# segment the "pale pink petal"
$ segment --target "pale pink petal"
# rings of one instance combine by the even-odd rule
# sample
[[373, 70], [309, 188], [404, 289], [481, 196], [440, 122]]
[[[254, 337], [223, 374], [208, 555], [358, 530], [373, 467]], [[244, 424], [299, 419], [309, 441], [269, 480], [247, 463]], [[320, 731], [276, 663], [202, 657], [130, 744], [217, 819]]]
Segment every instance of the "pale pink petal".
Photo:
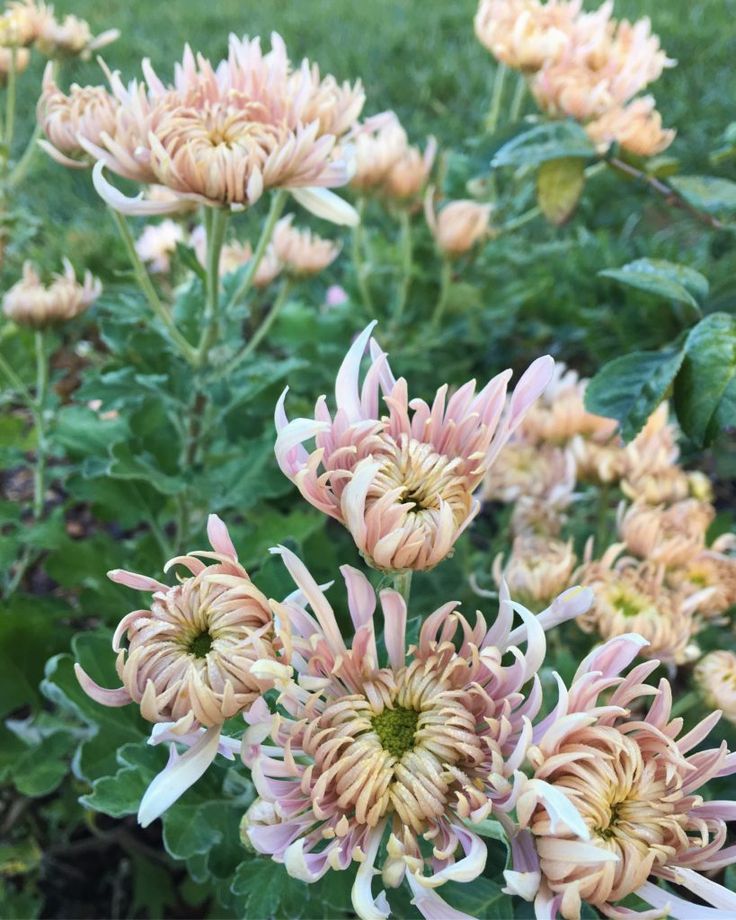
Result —
[[237, 553], [228, 531], [227, 527], [220, 517], [215, 514], [210, 514], [208, 518], [207, 529], [208, 538], [212, 547], [219, 554], [230, 557], [232, 560], [237, 561]]
[[75, 663], [74, 668], [75, 674], [80, 685], [86, 694], [93, 699], [103, 705], [111, 707], [120, 707], [126, 705], [131, 702], [131, 698], [128, 692], [123, 687], [116, 689], [108, 689], [101, 687], [89, 677], [79, 664]]
[[407, 609], [403, 596], [396, 591], [387, 589], [380, 592], [380, 597], [384, 615], [384, 638], [390, 664], [396, 672], [404, 666], [406, 653], [406, 625]]

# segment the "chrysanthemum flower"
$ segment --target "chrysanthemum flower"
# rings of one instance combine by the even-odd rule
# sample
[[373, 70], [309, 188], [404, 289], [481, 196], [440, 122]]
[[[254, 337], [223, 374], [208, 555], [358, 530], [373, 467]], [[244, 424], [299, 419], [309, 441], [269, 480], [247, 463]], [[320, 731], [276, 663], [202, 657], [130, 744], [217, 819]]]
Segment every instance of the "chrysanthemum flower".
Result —
[[[115, 707], [137, 702], [144, 719], [160, 725], [153, 737], [161, 741], [161, 733], [194, 746], [178, 763], [173, 779], [165, 770], [148, 790], [138, 817], [145, 825], [159, 815], [201, 775], [218, 751], [223, 721], [249, 709], [287, 668], [279, 659], [282, 641], [275, 639], [273, 618], [269, 604], [240, 563], [225, 525], [216, 515], [209, 515], [208, 534], [212, 549], [173, 558], [165, 567], [183, 566], [190, 574], [171, 586], [150, 577], [116, 569], [107, 574], [115, 582], [138, 590], [154, 592], [150, 608], [132, 611], [119, 622], [111, 645], [117, 654], [116, 669], [123, 686], [108, 690], [96, 684], [77, 663], [74, 668], [84, 692], [101, 704]], [[215, 561], [207, 566], [202, 559]]]
[[504, 564], [502, 552], [494, 559], [493, 573], [497, 586], [506, 583], [512, 596], [535, 612], [543, 608], [572, 584], [576, 558], [571, 541], [565, 542], [541, 536], [532, 535], [514, 538], [511, 553]]
[[102, 283], [87, 270], [82, 283], [77, 280], [73, 266], [64, 258], [64, 273], [55, 274], [50, 285], [43, 285], [38, 274], [30, 262], [24, 262], [22, 279], [7, 291], [3, 299], [3, 310], [6, 316], [19, 324], [39, 329], [71, 320], [89, 308], [98, 298], [102, 291]]
[[736, 653], [726, 650], [717, 650], [707, 654], [696, 665], [693, 676], [698, 687], [706, 703], [715, 710], [720, 710], [729, 721], [736, 724]]
[[[692, 752], [707, 736], [721, 714], [714, 713], [682, 737], [682, 718], [671, 719], [671, 685], [663, 679], [656, 688], [644, 682], [657, 666], [657, 661], [637, 665], [623, 678], [619, 673], [633, 661], [644, 640], [631, 634], [604, 644], [583, 661], [568, 692], [561, 685], [559, 705], [534, 730], [533, 744], [526, 753], [536, 781], [544, 782], [573, 806], [584, 822], [586, 832], [582, 836], [537, 798], [536, 789], [520, 795], [516, 812], [524, 828], [516, 842], [517, 866], [507, 877], [509, 889], [535, 902], [537, 917], [578, 920], [583, 902], [591, 905], [608, 917], [731, 918], [736, 910], [736, 894], [701, 874], [716, 870], [736, 861], [736, 847], [726, 847], [726, 822], [736, 818], [736, 802], [704, 800], [697, 790], [711, 778], [736, 773], [736, 755], [729, 753], [725, 744], [715, 749]], [[686, 889], [711, 907], [693, 904], [655, 884], [659, 878]], [[634, 893], [654, 909], [640, 913], [617, 903]], [[644, 715], [645, 698], [654, 698]]]
[[736, 604], [736, 557], [721, 551], [718, 540], [712, 547], [702, 550], [680, 565], [667, 570], [668, 583], [687, 597], [706, 595], [697, 607], [698, 616], [705, 619], [713, 619], [721, 616]]
[[15, 73], [19, 74], [25, 71], [30, 61], [30, 51], [25, 47], [16, 48], [0, 46], [0, 85], [5, 85], [11, 68], [14, 68]]
[[438, 249], [447, 257], [454, 258], [466, 253], [479, 243], [491, 235], [490, 220], [492, 209], [491, 204], [484, 204], [468, 199], [462, 199], [448, 202], [436, 213], [433, 202], [433, 193], [430, 189], [425, 197], [425, 217]]
[[[499, 617], [490, 630], [479, 612], [474, 626], [455, 611], [456, 603], [444, 604], [423, 622], [416, 647], [406, 648], [406, 605], [398, 592], [384, 589], [379, 596], [385, 619], [386, 664], [379, 662], [374, 621], [377, 597], [365, 576], [349, 566], [342, 567], [355, 634], [351, 646], [344, 642], [329, 602], [302, 563], [283, 546], [279, 552], [312, 612], [295, 600], [273, 607], [280, 623], [291, 622], [292, 662], [298, 677], [281, 693], [279, 713], [272, 715], [261, 705], [258, 718], [251, 712], [242, 750], [260, 798], [245, 818], [243, 832], [254, 848], [284, 864], [290, 876], [314, 883], [330, 869], [346, 869], [354, 859], [360, 863], [352, 893], [353, 908], [363, 920], [388, 917], [388, 905], [383, 891], [375, 898], [372, 887], [382, 840], [387, 844], [380, 872], [383, 887], [396, 888], [406, 879], [418, 910], [427, 918], [458, 916], [435, 891], [446, 881], [471, 881], [483, 871], [486, 847], [471, 827], [493, 812], [505, 817], [520, 782], [520, 754], [530, 741], [531, 719], [539, 707], [541, 692], [536, 674], [545, 653], [544, 629], [571, 617], [590, 601], [587, 591], [571, 590], [537, 618], [502, 595]], [[513, 607], [521, 614], [523, 625], [512, 631]], [[504, 666], [501, 658], [510, 649], [514, 662]]]
[[570, 451], [548, 443], [537, 445], [524, 441], [523, 424], [518, 438], [510, 442], [486, 476], [483, 487], [483, 498], [488, 501], [513, 502], [524, 496], [554, 498], [558, 490], [570, 494], [575, 482], [575, 461]]
[[705, 548], [706, 531], [715, 516], [715, 509], [708, 503], [688, 499], [674, 504], [667, 508], [634, 502], [629, 508], [620, 507], [618, 527], [620, 537], [629, 551], [640, 558], [668, 566], [679, 566], [691, 560]]
[[46, 56], [54, 58], [79, 57], [86, 60], [95, 52], [115, 41], [120, 35], [119, 29], [108, 30], [95, 37], [92, 33], [88, 23], [74, 15], [67, 15], [60, 21], [51, 16], [43, 19], [38, 30], [35, 43], [39, 51]]
[[[549, 356], [537, 359], [522, 377], [504, 414], [505, 397], [511, 370], [495, 376], [476, 396], [474, 380], [464, 385], [448, 399], [446, 384], [439, 389], [431, 407], [421, 399], [409, 399], [406, 380], [394, 378], [385, 355], [375, 341], [371, 341], [371, 364], [363, 384], [359, 387], [360, 363], [375, 323], [371, 323], [351, 346], [337, 376], [335, 391], [337, 410], [333, 418], [323, 396], [317, 401], [314, 418], [288, 421], [284, 409], [285, 391], [276, 408], [277, 439], [275, 449], [279, 466], [311, 504], [346, 525], [368, 564], [385, 571], [429, 570], [446, 557], [481, 507], [472, 495], [500, 451], [548, 381], [554, 364]], [[379, 392], [383, 396], [389, 415], [379, 415]], [[314, 437], [315, 449], [309, 454], [302, 445]]]
[[286, 273], [298, 277], [305, 277], [317, 274], [333, 263], [340, 253], [340, 245], [330, 240], [324, 239], [308, 230], [300, 230], [292, 226], [293, 214], [279, 220], [274, 230], [272, 241], [274, 254]]
[[541, 3], [536, 0], [481, 0], [474, 22], [475, 33], [479, 41], [502, 63], [509, 67], [531, 73], [558, 59], [570, 43], [574, 23], [581, 10], [581, 0], [550, 0], [546, 3]]
[[407, 135], [394, 111], [387, 111], [371, 117], [353, 130], [350, 140], [354, 148], [354, 172], [350, 182], [352, 187], [363, 192], [371, 192], [401, 201], [414, 199], [421, 194], [429, 177], [436, 153], [436, 141], [429, 137], [424, 153], [409, 144]]
[[117, 74], [109, 74], [111, 89], [119, 104], [115, 129], [97, 138], [80, 136], [80, 143], [98, 162], [93, 177], [98, 192], [113, 207], [130, 214], [170, 213], [177, 205], [126, 198], [105, 180], [103, 166], [125, 178], [167, 186], [181, 201], [239, 210], [252, 205], [269, 189], [287, 189], [305, 206], [315, 213], [339, 223], [354, 223], [357, 217], [353, 209], [327, 189], [347, 184], [350, 172], [349, 151], [337, 156], [336, 141], [349, 130], [363, 105], [362, 87], [337, 84], [331, 76], [320, 81], [318, 71], [305, 61], [299, 70], [292, 70], [282, 39], [274, 32], [271, 51], [263, 55], [259, 40], [230, 38], [228, 58], [214, 68], [208, 60], [186, 48], [172, 85], [164, 85], [147, 61], [142, 64], [146, 82], [124, 85]]
[[0, 17], [0, 45], [7, 47], [22, 47], [31, 45], [35, 42], [44, 26], [53, 18], [53, 9], [40, 2], [33, 0], [11, 0], [5, 4], [5, 11]]
[[622, 149], [641, 157], [650, 157], [661, 153], [669, 147], [675, 139], [676, 131], [672, 129], [663, 129], [660, 113], [655, 109], [655, 101], [651, 95], [634, 100], [625, 106], [609, 110], [595, 120], [586, 125], [586, 131], [600, 152], [605, 153], [613, 143], [617, 143]]
[[624, 557], [614, 564], [615, 557], [620, 551], [620, 545], [614, 545], [604, 555], [601, 560], [584, 565], [575, 576], [594, 590], [595, 603], [577, 622], [587, 632], [595, 632], [605, 640], [636, 631], [650, 643], [643, 654], [655, 657], [672, 666], [680, 665], [697, 657], [698, 651], [693, 639], [698, 627], [694, 614], [710, 595], [707, 589], [690, 596], [667, 586], [665, 567]]
[[158, 224], [148, 224], [135, 244], [136, 251], [143, 262], [148, 263], [150, 270], [155, 273], [164, 274], [169, 273], [171, 256], [176, 250], [176, 244], [184, 240], [184, 231], [181, 225], [173, 220], [167, 219]]
[[103, 86], [92, 86], [82, 87], [73, 83], [68, 94], [63, 93], [56, 84], [53, 75], [53, 64], [49, 63], [45, 71], [42, 86], [42, 92], [37, 105], [37, 119], [45, 135], [38, 143], [56, 161], [70, 168], [88, 168], [91, 164], [91, 158], [81, 145], [80, 136], [95, 144], [101, 143], [102, 137], [115, 131], [118, 102]]

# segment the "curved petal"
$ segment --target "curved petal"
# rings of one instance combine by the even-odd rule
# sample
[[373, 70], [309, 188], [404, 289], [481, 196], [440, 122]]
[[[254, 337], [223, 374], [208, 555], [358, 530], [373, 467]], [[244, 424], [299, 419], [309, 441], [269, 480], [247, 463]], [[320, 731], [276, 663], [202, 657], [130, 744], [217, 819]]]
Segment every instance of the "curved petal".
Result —
[[79, 663], [74, 663], [74, 669], [75, 675], [81, 687], [88, 696], [103, 705], [110, 707], [121, 707], [130, 703], [132, 699], [127, 690], [123, 687], [115, 689], [108, 689], [100, 686], [88, 676]]
[[360, 221], [358, 213], [352, 206], [339, 196], [325, 188], [317, 187], [306, 187], [289, 189], [295, 200], [307, 210], [316, 216], [338, 225], [351, 226], [357, 226]]
[[159, 215], [177, 213], [182, 209], [181, 201], [157, 201], [145, 199], [142, 194], [134, 197], [126, 196], [105, 179], [103, 172], [105, 164], [101, 161], [97, 161], [92, 171], [93, 184], [98, 194], [111, 208], [125, 215], [132, 216]]

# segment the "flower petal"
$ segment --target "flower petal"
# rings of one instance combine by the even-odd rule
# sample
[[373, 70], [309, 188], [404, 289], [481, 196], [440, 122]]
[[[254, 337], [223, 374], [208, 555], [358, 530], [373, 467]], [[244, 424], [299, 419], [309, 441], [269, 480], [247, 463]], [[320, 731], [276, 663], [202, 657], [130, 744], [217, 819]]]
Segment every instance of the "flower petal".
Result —
[[319, 187], [306, 187], [304, 188], [293, 188], [289, 190], [297, 202], [314, 215], [338, 225], [351, 226], [357, 226], [360, 221], [358, 212], [342, 198], [327, 189]]

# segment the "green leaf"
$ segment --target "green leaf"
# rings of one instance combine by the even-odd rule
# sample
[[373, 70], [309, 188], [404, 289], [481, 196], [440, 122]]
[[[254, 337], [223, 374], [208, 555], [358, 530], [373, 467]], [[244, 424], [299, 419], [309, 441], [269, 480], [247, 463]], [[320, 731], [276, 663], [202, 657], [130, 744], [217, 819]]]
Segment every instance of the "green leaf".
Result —
[[603, 366], [588, 384], [585, 396], [585, 405], [589, 412], [619, 420], [623, 439], [628, 441], [635, 437], [664, 397], [678, 372], [683, 361], [683, 352], [679, 349], [669, 349], [658, 352], [637, 352], [617, 358]]
[[116, 479], [145, 482], [161, 494], [166, 495], [176, 495], [185, 488], [185, 483], [180, 477], [169, 475], [159, 469], [153, 456], [147, 452], [134, 451], [129, 443], [120, 443], [112, 446], [110, 453], [111, 458], [103, 467], [91, 466], [86, 469], [87, 474], [106, 475]]
[[154, 862], [148, 857], [131, 851], [130, 855], [133, 872], [133, 902], [129, 912], [132, 917], [143, 913], [148, 917], [153, 918], [168, 916], [166, 908], [175, 906], [177, 901], [175, 889], [170, 873], [162, 866]]
[[267, 858], [254, 858], [240, 864], [231, 882], [231, 891], [241, 899], [239, 903], [243, 916], [254, 917], [271, 917], [276, 913], [287, 888], [294, 885], [294, 880], [290, 879], [283, 866]]
[[512, 902], [510, 897], [503, 892], [500, 884], [485, 877], [481, 876], [468, 883], [447, 882], [437, 893], [453, 907], [479, 920], [505, 920], [513, 915]]
[[561, 159], [548, 160], [541, 165], [537, 177], [537, 199], [542, 212], [549, 222], [556, 226], [564, 224], [573, 214], [583, 191], [585, 183], [585, 159], [572, 157], [559, 158]]
[[707, 297], [709, 289], [708, 281], [702, 274], [686, 266], [664, 260], [642, 258], [616, 269], [610, 269], [599, 272], [600, 276], [612, 279], [633, 288], [699, 309], [698, 303]]
[[103, 419], [97, 413], [85, 407], [73, 405], [63, 407], [58, 411], [54, 433], [54, 441], [59, 444], [71, 455], [75, 457], [93, 454], [106, 454], [110, 446], [129, 437], [128, 425], [123, 418]]
[[721, 429], [732, 427], [736, 424], [736, 316], [723, 313], [713, 313], [706, 317], [690, 331], [685, 343], [682, 367], [675, 382], [674, 401], [678, 419], [684, 432], [699, 446], [710, 443]]
[[709, 176], [678, 176], [669, 179], [670, 185], [690, 204], [697, 209], [713, 215], [728, 216], [736, 213], [736, 182], [724, 178]]
[[509, 166], [517, 167], [535, 165], [564, 158], [578, 158], [589, 159], [596, 156], [596, 150], [586, 133], [576, 122], [571, 120], [550, 122], [536, 126], [511, 140], [498, 151], [491, 162], [493, 168]]

